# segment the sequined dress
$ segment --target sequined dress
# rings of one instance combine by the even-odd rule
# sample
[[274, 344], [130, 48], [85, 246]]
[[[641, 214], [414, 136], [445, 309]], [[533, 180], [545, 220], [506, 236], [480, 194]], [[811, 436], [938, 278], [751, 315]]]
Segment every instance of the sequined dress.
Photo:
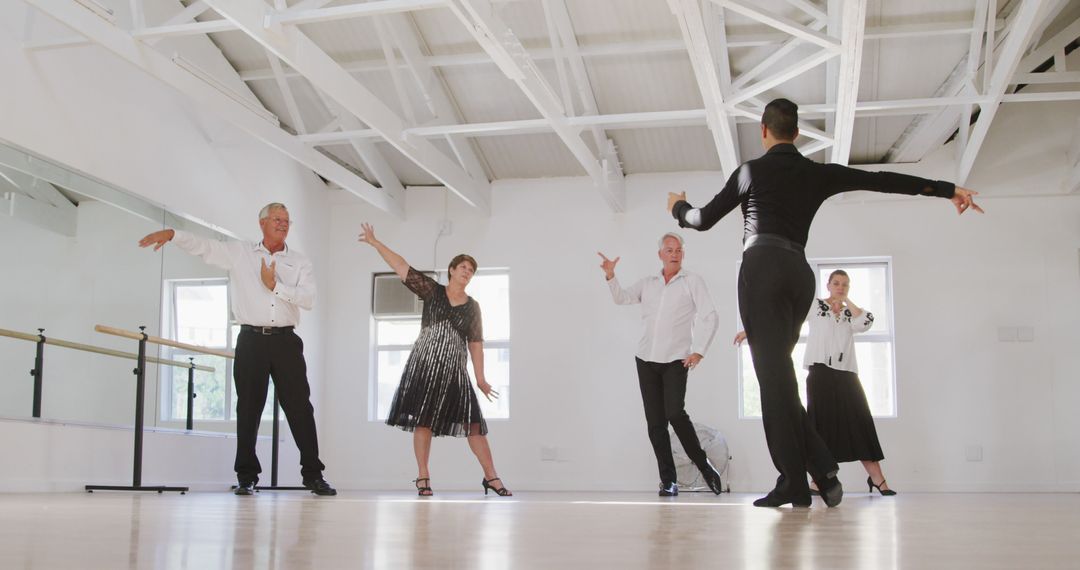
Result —
[[486, 435], [488, 430], [466, 367], [469, 354], [468, 342], [483, 342], [481, 315], [479, 304], [469, 296], [467, 303], [456, 306], [451, 304], [444, 286], [410, 267], [404, 284], [423, 300], [422, 328], [405, 365], [399, 386], [394, 396], [386, 423], [410, 432], [419, 427], [431, 428], [435, 436], [463, 437], [477, 434], [470, 431], [474, 423], [478, 426], [478, 435]]

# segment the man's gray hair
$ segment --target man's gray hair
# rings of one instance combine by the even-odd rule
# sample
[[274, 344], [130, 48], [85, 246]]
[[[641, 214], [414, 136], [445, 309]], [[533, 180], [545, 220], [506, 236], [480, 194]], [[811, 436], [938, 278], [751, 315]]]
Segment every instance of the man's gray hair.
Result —
[[276, 202], [271, 202], [262, 208], [259, 213], [259, 220], [267, 219], [269, 216], [271, 211], [275, 209], [282, 209], [287, 211], [287, 208], [284, 204]]
[[678, 234], [674, 232], [668, 232], [663, 235], [658, 241], [658, 248], [663, 250], [664, 242], [668, 237], [676, 239], [679, 243], [680, 247], [684, 247], [685, 242], [683, 238]]

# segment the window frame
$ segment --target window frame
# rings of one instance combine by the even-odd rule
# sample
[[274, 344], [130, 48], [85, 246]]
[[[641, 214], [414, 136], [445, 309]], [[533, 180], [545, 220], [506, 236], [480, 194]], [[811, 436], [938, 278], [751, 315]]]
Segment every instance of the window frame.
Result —
[[[856, 345], [863, 343], [890, 343], [891, 389], [893, 396], [891, 413], [882, 415], [874, 414], [873, 419], [897, 419], [900, 415], [900, 409], [896, 360], [896, 346], [893, 271], [892, 256], [862, 256], [860, 257], [823, 257], [807, 258], [807, 262], [813, 271], [815, 278], [815, 299], [820, 295], [823, 284], [820, 280], [821, 268], [826, 267], [842, 269], [860, 268], [871, 266], [883, 266], [885, 270], [885, 292], [888, 321], [887, 331], [857, 333], [856, 338]], [[737, 368], [737, 395], [740, 420], [760, 420], [762, 415], [747, 415], [745, 408], [745, 400], [743, 386], [745, 369], [741, 346], [736, 354]], [[736, 318], [738, 330], [743, 329], [736, 296]], [[803, 327], [797, 345], [807, 343], [808, 335]], [[740, 260], [736, 265], [736, 277], [741, 266]], [[880, 308], [870, 307], [871, 312], [881, 312]], [[802, 366], [802, 362], [794, 362], [796, 369]], [[800, 398], [804, 394], [800, 389]]]

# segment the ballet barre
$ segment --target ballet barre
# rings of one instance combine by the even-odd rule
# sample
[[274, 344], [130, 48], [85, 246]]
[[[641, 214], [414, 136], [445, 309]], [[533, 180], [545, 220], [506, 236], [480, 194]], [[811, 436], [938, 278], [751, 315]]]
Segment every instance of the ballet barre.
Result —
[[[32, 417], [41, 418], [42, 398], [44, 375], [44, 344], [70, 349], [133, 360], [138, 360], [137, 354], [86, 344], [63, 340], [45, 336], [43, 328], [38, 328], [38, 334], [26, 333], [5, 329], [0, 329], [0, 336], [33, 342], [37, 344], [34, 367], [29, 373], [34, 379], [32, 411]], [[145, 361], [154, 363], [188, 369], [189, 379], [193, 379], [194, 371], [216, 372], [214, 367], [147, 356]], [[190, 423], [186, 429], [193, 429]]]

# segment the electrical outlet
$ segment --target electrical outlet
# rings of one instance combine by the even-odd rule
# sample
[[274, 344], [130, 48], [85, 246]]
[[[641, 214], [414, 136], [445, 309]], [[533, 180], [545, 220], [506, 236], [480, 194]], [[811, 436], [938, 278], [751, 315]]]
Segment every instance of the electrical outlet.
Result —
[[965, 447], [965, 457], [968, 462], [981, 462], [983, 459], [983, 449], [981, 445], [977, 444], [970, 444]]
[[1034, 342], [1034, 327], [1023, 327], [1017, 327], [1017, 340], [1020, 342]]
[[540, 457], [541, 461], [558, 461], [558, 448], [551, 446], [541, 446], [540, 451]]

